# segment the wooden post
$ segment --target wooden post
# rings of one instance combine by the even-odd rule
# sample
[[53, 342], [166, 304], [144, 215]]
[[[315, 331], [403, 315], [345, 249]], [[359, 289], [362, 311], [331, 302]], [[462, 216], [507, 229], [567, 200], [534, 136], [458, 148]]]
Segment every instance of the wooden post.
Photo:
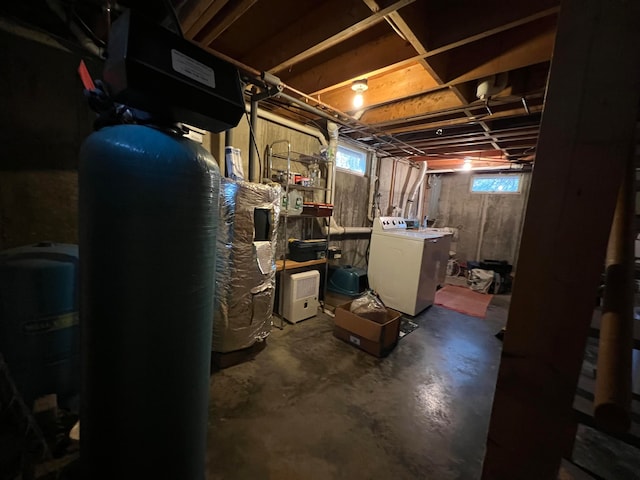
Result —
[[524, 224], [518, 265], [489, 430], [483, 473], [483, 480], [521, 479], [544, 480], [556, 478], [561, 459], [572, 439], [572, 405], [594, 304], [599, 277], [603, 270], [604, 256], [618, 191], [633, 142], [640, 88], [640, 55], [636, 46], [640, 44], [640, 2], [616, 0], [562, 0], [560, 15], [526, 216]]
[[634, 273], [635, 189], [635, 168], [632, 155], [629, 155], [625, 177], [620, 188], [606, 255], [606, 270], [604, 299], [599, 341], [596, 386], [594, 404], [594, 416], [597, 422], [603, 429], [617, 433], [625, 433], [630, 427], [632, 359], [633, 339]]

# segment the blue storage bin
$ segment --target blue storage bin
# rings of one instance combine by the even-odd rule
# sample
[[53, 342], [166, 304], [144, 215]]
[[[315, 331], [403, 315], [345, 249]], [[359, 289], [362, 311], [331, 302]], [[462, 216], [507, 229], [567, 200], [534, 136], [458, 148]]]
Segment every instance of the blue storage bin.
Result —
[[347, 265], [346, 266], [330, 267], [328, 290], [332, 292], [353, 297], [357, 297], [366, 291], [368, 287], [368, 279], [366, 271], [363, 269]]

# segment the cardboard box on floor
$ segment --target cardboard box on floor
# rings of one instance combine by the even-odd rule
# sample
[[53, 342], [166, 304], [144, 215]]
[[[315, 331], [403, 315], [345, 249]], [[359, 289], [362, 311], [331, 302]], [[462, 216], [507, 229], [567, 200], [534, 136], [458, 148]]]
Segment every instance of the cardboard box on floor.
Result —
[[334, 336], [359, 348], [369, 353], [378, 357], [386, 356], [397, 344], [399, 336], [401, 313], [391, 309], [387, 308], [387, 320], [383, 323], [378, 323], [359, 316], [350, 311], [351, 301], [336, 308], [335, 315]]

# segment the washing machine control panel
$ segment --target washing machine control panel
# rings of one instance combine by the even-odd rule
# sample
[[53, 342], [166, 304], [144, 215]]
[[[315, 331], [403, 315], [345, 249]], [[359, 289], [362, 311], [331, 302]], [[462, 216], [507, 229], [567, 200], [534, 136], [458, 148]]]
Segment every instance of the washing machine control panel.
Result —
[[397, 230], [407, 230], [407, 225], [404, 218], [400, 217], [381, 217], [383, 216], [377, 218], [374, 224], [374, 231]]

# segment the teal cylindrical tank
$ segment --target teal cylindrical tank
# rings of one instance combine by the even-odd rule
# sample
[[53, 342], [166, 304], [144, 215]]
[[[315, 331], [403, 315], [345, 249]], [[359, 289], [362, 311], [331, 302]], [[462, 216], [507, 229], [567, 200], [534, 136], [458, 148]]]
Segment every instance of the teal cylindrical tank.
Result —
[[57, 244], [50, 242], [43, 242], [33, 245], [15, 248], [0, 252], [0, 349], [8, 365], [13, 379], [27, 404], [31, 406], [36, 397], [55, 392], [62, 405], [79, 392], [80, 375], [79, 368], [79, 343], [77, 287], [78, 269], [78, 246], [70, 244]]
[[210, 359], [213, 314], [216, 235], [220, 181], [219, 170], [211, 154], [191, 140], [159, 129], [138, 125], [118, 125], [101, 129], [86, 139], [80, 153], [79, 179], [82, 375], [80, 456], [86, 478], [94, 480], [157, 478], [204, 480], [208, 415]]

